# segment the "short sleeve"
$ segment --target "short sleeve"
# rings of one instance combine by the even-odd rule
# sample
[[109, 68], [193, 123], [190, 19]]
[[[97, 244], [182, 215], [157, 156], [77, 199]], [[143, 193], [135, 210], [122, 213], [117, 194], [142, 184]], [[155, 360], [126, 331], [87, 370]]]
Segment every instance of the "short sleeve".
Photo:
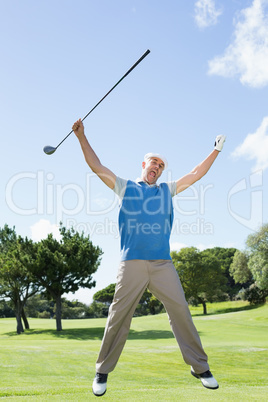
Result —
[[128, 180], [121, 178], [118, 176], [117, 175], [115, 185], [113, 191], [117, 194], [120, 199], [123, 199], [126, 189]]
[[176, 181], [171, 181], [173, 182], [167, 182], [167, 184], [169, 188], [172, 198], [173, 197], [176, 195], [176, 186], [177, 188], [176, 183]]

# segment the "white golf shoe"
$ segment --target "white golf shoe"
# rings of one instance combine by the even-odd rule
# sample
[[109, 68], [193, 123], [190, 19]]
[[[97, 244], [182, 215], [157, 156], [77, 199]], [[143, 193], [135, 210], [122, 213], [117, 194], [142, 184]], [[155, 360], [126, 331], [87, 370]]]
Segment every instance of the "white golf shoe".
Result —
[[209, 389], [218, 389], [219, 387], [218, 383], [214, 377], [213, 377], [212, 373], [208, 370], [206, 372], [199, 374], [195, 373], [195, 372], [192, 367], [191, 370], [191, 374], [195, 377], [201, 380], [203, 386]]
[[101, 396], [105, 394], [107, 387], [107, 380], [108, 374], [96, 373], [93, 383], [92, 388], [93, 394], [96, 396]]

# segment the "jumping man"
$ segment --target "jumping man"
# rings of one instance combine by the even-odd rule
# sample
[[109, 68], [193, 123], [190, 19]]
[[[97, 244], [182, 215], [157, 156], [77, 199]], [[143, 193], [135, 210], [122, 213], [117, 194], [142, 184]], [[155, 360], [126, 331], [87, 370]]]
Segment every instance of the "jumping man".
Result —
[[225, 136], [217, 136], [213, 151], [198, 165], [189, 173], [175, 181], [157, 185], [157, 181], [167, 166], [167, 161], [163, 155], [152, 153], [146, 154], [142, 163], [142, 170], [141, 177], [135, 181], [127, 180], [119, 177], [101, 163], [85, 136], [83, 123], [80, 118], [72, 127], [80, 143], [86, 161], [93, 172], [97, 174], [102, 181], [117, 194], [120, 200], [119, 223], [121, 242], [121, 261], [118, 272], [117, 281], [113, 302], [110, 307], [105, 330], [99, 355], [96, 364], [96, 375], [93, 382], [93, 394], [100, 397], [106, 393], [108, 374], [114, 370], [127, 339], [133, 315], [138, 304], [146, 288], [162, 302], [168, 315], [172, 330], [180, 348], [184, 361], [191, 366], [191, 374], [200, 380], [205, 387], [211, 389], [217, 389], [219, 385], [211, 373], [209, 368], [207, 356], [203, 349], [199, 336], [192, 319], [179, 278], [171, 259], [169, 242], [173, 219], [172, 197], [186, 189], [200, 179], [207, 173], [223, 147]]

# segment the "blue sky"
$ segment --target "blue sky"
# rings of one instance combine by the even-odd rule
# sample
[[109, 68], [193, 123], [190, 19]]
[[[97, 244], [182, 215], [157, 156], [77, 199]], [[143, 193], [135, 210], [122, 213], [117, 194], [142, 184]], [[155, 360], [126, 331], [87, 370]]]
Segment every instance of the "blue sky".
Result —
[[68, 298], [90, 303], [95, 292], [115, 281], [119, 260], [119, 242], [117, 228], [118, 209], [116, 196], [92, 174], [84, 161], [77, 139], [72, 134], [51, 157], [42, 153], [45, 145], [56, 146], [69, 132], [74, 121], [83, 116], [101, 99], [148, 48], [151, 52], [133, 71], [98, 107], [85, 121], [85, 128], [88, 139], [103, 163], [121, 177], [134, 179], [140, 175], [143, 156], [148, 152], [160, 152], [168, 158], [169, 166], [160, 180], [175, 180], [188, 172], [211, 152], [216, 135], [223, 134], [227, 137], [224, 149], [207, 175], [192, 187], [174, 199], [175, 215], [174, 228], [171, 238], [171, 248], [177, 250], [184, 246], [195, 246], [201, 249], [217, 246], [244, 249], [247, 236], [267, 222], [268, 112], [268, 0], [227, 0], [171, 1], [162, 2], [138, 0], [92, 1], [88, 0], [6, 1], [0, 0], [1, 90], [1, 171], [0, 226], [15, 226], [16, 232], [37, 241], [51, 232], [58, 236], [57, 226], [61, 220], [65, 226], [84, 231], [104, 252], [100, 268], [94, 277], [98, 285], [91, 290], [82, 290]]

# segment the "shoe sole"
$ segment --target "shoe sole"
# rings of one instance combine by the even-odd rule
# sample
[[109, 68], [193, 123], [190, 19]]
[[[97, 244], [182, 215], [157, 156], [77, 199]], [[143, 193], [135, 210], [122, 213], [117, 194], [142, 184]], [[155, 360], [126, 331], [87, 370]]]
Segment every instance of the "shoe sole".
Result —
[[200, 376], [195, 373], [191, 371], [191, 374], [196, 378], [200, 380], [201, 380], [202, 385], [206, 388], [208, 389], [215, 390], [219, 388], [219, 384], [217, 387], [208, 387], [205, 385], [203, 383]]
[[103, 391], [105, 392], [101, 394], [98, 394], [94, 393], [93, 388], [92, 390], [93, 394], [98, 397], [99, 397], [103, 396], [106, 392], [108, 390]]

